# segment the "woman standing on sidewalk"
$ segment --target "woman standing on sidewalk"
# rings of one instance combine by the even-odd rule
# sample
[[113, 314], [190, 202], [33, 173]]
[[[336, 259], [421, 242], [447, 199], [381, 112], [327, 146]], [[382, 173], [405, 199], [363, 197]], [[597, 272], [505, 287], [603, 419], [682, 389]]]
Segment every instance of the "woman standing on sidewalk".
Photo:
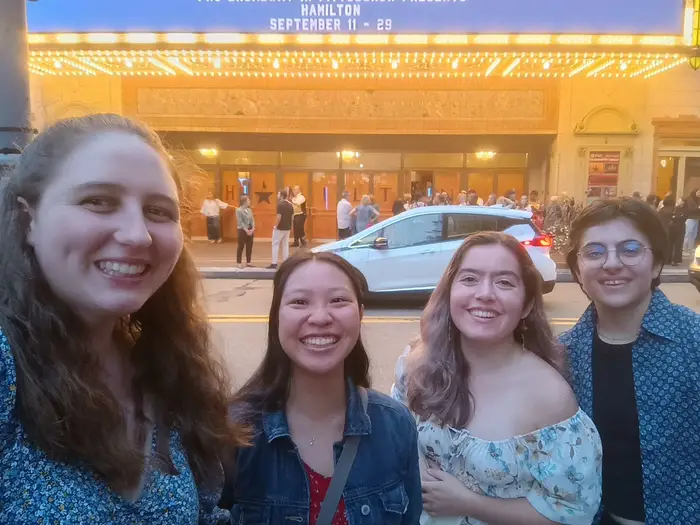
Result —
[[361, 198], [360, 205], [353, 209], [349, 214], [354, 218], [355, 228], [355, 233], [362, 232], [377, 221], [379, 214], [375, 207], [371, 205], [371, 201], [369, 195], [363, 195]]
[[206, 218], [207, 224], [207, 232], [209, 243], [221, 243], [221, 225], [220, 214], [222, 209], [228, 208], [228, 204], [218, 199], [214, 198], [213, 192], [209, 192], [202, 205], [201, 212]]
[[700, 511], [700, 475], [700, 328], [700, 315], [687, 308], [672, 303], [658, 288], [667, 250], [665, 230], [656, 211], [640, 200], [633, 198], [596, 201], [581, 211], [572, 223], [567, 263], [575, 279], [592, 302], [575, 327], [562, 335], [560, 340], [568, 347], [573, 387], [582, 408], [591, 415], [599, 430], [603, 444], [603, 497], [599, 523], [613, 525], [685, 525], [698, 522]]
[[218, 524], [222, 512], [213, 508], [222, 479], [222, 455], [242, 442], [240, 429], [227, 420], [230, 386], [222, 367], [216, 362], [211, 347], [208, 323], [198, 298], [198, 273], [183, 243], [180, 177], [155, 132], [117, 115], [93, 115], [59, 122], [41, 133], [23, 151], [19, 164], [0, 187], [0, 358], [0, 524], [53, 523], [63, 525], [81, 525], [89, 523], [172, 525]]
[[[252, 209], [250, 207], [250, 198], [247, 194], [240, 197], [240, 206], [236, 209], [237, 229], [238, 234], [237, 255], [237, 263], [241, 269], [252, 266], [251, 262], [253, 245], [254, 241], [255, 223]], [[246, 266], [242, 262], [242, 256], [245, 248]]]

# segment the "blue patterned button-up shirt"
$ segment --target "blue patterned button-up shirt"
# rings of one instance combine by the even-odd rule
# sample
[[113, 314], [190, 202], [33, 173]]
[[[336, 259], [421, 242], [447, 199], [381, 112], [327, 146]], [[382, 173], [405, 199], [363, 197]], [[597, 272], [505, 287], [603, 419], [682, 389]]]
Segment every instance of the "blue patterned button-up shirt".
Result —
[[[656, 289], [643, 320], [642, 330], [633, 347], [633, 372], [639, 418], [646, 525], [686, 525], [700, 522], [700, 315], [686, 307], [671, 303], [661, 291]], [[560, 340], [568, 348], [573, 388], [582, 409], [592, 415], [593, 401], [592, 348], [597, 314], [592, 304], [572, 329], [562, 334]]]

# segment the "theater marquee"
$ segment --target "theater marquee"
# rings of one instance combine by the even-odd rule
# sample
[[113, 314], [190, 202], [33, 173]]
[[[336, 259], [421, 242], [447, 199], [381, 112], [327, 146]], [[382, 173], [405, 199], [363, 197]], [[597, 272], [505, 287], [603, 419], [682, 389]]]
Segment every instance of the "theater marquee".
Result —
[[639, 2], [627, 0], [487, 0], [120, 0], [46, 0], [28, 4], [29, 32], [222, 32], [255, 33], [463, 34], [471, 33], [520, 34], [593, 34], [680, 35], [683, 31], [684, 0], [646, 0]]

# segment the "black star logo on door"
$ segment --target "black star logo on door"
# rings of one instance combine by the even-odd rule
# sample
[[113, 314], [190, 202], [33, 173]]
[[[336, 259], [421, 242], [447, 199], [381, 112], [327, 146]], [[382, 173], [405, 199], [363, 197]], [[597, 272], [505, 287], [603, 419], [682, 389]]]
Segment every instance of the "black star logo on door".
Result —
[[270, 196], [271, 196], [273, 192], [270, 192], [266, 191], [267, 189], [265, 182], [264, 183], [263, 181], [262, 190], [263, 191], [255, 192], [258, 198], [258, 200], [257, 204], [260, 204], [264, 202], [270, 204], [271, 204], [270, 200]]

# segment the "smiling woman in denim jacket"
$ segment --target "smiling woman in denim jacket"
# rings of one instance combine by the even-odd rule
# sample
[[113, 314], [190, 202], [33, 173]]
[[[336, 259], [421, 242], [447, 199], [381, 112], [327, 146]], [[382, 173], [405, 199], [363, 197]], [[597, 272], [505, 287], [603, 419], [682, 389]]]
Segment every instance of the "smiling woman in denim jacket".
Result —
[[561, 341], [568, 347], [574, 390], [582, 408], [592, 416], [603, 441], [603, 501], [599, 519], [602, 524], [684, 525], [698, 522], [700, 511], [700, 476], [698, 472], [700, 461], [700, 315], [687, 308], [671, 303], [658, 286], [667, 248], [664, 228], [656, 212], [643, 202], [633, 199], [596, 201], [583, 210], [572, 224], [567, 261], [574, 277], [592, 302], [575, 327], [561, 336]]
[[[262, 364], [239, 393], [232, 411], [236, 420], [250, 425], [253, 429], [252, 446], [239, 452], [229, 471], [221, 505], [232, 509], [232, 523], [246, 525], [275, 525], [289, 523], [318, 525], [417, 525], [422, 509], [416, 426], [405, 406], [384, 395], [369, 389], [369, 361], [360, 334], [363, 309], [361, 275], [343, 259], [332, 254], [307, 252], [298, 254], [284, 262], [276, 273], [269, 321], [268, 348]], [[318, 518], [330, 484], [341, 476], [344, 451], [354, 440], [359, 445], [339, 501], [331, 505], [327, 521]]]

